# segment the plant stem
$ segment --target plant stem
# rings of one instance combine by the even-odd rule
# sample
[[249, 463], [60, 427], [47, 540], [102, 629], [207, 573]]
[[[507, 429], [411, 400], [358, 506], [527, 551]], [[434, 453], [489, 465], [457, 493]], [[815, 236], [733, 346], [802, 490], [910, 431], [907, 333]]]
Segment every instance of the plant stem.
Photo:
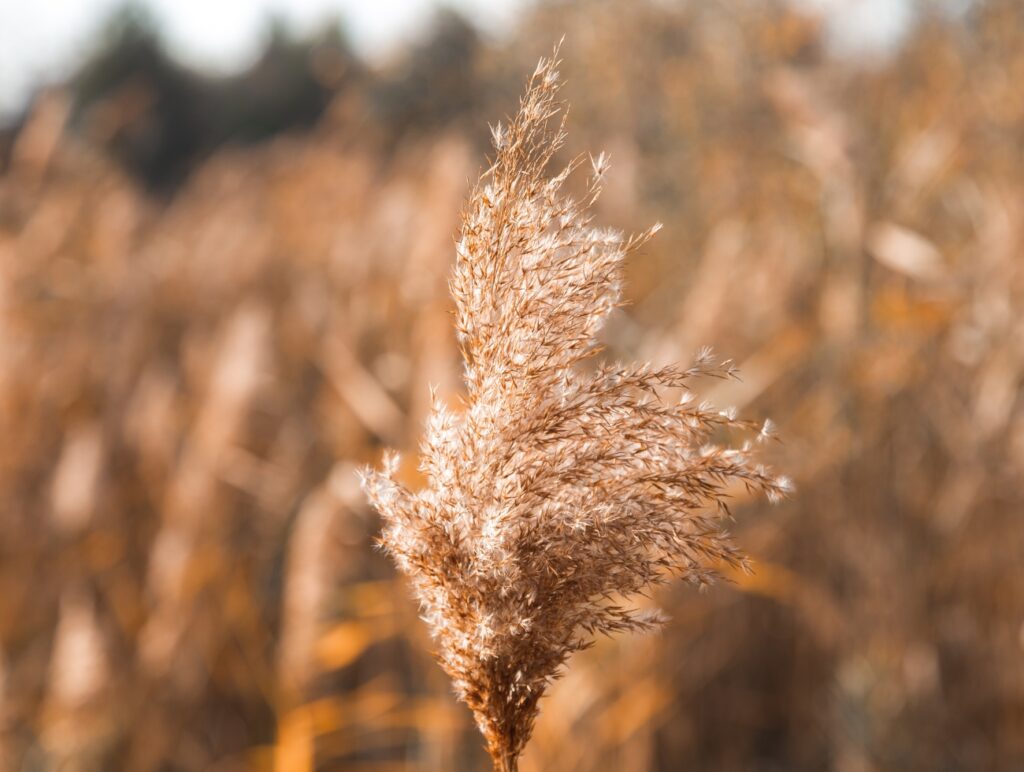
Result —
[[494, 758], [494, 766], [495, 772], [517, 772], [518, 768], [518, 755], [509, 753], [502, 756]]

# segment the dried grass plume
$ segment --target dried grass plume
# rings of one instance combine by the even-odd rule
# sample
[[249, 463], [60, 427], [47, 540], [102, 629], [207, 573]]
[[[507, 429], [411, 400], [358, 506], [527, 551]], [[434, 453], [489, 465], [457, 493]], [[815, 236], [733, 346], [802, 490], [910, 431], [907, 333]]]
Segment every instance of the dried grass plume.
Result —
[[[394, 479], [399, 458], [389, 453], [382, 471], [365, 471], [364, 488], [385, 522], [382, 543], [411, 581], [437, 645], [437, 657], [475, 716], [498, 770], [512, 770], [531, 733], [540, 698], [572, 653], [587, 647], [595, 634], [648, 629], [661, 621], [628, 606], [628, 599], [675, 574], [700, 585], [712, 579], [716, 564], [745, 565], [723, 529], [725, 488], [739, 481], [775, 500], [789, 484], [753, 462], [749, 442], [737, 449], [713, 444], [731, 428], [751, 429], [750, 424], [693, 400], [686, 383], [697, 375], [730, 376], [733, 368], [702, 352], [690, 369], [603, 365], [586, 373], [578, 365], [597, 351], [595, 336], [620, 298], [622, 265], [626, 255], [653, 235], [657, 227], [633, 238], [593, 224], [590, 212], [607, 165], [604, 155], [592, 160], [593, 174], [581, 201], [562, 191], [579, 158], [552, 177], [547, 168], [565, 140], [565, 121], [558, 100], [557, 51], [539, 63], [513, 121], [493, 128], [495, 158], [473, 191], [466, 207], [451, 284], [466, 381], [465, 411], [458, 415], [436, 402], [421, 447], [421, 469], [428, 483], [413, 493]], [[681, 388], [684, 398], [670, 405], [658, 395]]]

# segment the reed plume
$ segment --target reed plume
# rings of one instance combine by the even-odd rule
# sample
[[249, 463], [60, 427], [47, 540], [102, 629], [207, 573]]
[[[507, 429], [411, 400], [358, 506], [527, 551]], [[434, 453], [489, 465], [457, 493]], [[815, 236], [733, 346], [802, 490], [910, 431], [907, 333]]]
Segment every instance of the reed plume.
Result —
[[[700, 585], [709, 582], [719, 565], [747, 566], [724, 530], [726, 488], [738, 481], [775, 499], [784, 493], [789, 483], [753, 462], [751, 443], [733, 449], [712, 443], [732, 428], [751, 429], [752, 425], [694, 400], [686, 385], [697, 375], [733, 376], [732, 366], [702, 351], [689, 369], [601, 365], [586, 372], [579, 364], [599, 351], [595, 338], [610, 311], [620, 303], [622, 261], [656, 232], [658, 226], [633, 238], [593, 224], [590, 212], [608, 164], [603, 154], [592, 161], [593, 175], [579, 201], [562, 190], [581, 158], [552, 176], [546, 170], [567, 136], [560, 101], [556, 54], [539, 62], [510, 125], [493, 127], [494, 159], [472, 192], [464, 215], [450, 287], [455, 301], [458, 340], [465, 363], [465, 410], [457, 415], [435, 399], [421, 447], [422, 490], [411, 492], [394, 478], [400, 459], [388, 453], [383, 470], [364, 472], [363, 487], [385, 522], [381, 542], [410, 580], [437, 645], [437, 657], [475, 717], [497, 770], [513, 770], [532, 730], [540, 698], [572, 653], [588, 647], [596, 633], [647, 630], [663, 619], [628, 606], [628, 600], [674, 574]], [[680, 388], [684, 397], [669, 405], [661, 395]]]

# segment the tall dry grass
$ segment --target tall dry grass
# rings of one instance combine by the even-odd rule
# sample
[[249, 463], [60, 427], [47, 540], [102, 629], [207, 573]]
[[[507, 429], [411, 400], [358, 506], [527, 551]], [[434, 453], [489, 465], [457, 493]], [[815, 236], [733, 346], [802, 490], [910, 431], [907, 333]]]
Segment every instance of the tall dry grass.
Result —
[[[661, 219], [667, 227], [624, 267], [625, 308], [612, 311], [602, 334], [608, 358], [679, 362], [705, 342], [737, 358], [743, 380], [698, 384], [700, 397], [778, 422], [786, 441], [770, 459], [793, 476], [801, 495], [768, 512], [739, 494], [736, 536], [757, 570], [699, 595], [669, 584], [655, 598], [674, 620], [657, 635], [600, 638], [548, 692], [519, 769], [1018, 769], [1024, 757], [1022, 498], [1018, 483], [1024, 466], [1021, 341], [1024, 105], [1016, 87], [1024, 40], [1020, 4], [1007, 0], [977, 3], [963, 21], [927, 20], [894, 56], [865, 69], [827, 57], [817, 22], [769, 4], [548, 4], [527, 18], [509, 49], [485, 48], [475, 70], [497, 81], [492, 116], [511, 105], [504, 74], [530, 67], [554, 28], [563, 32], [574, 146], [607, 148], [616, 162], [594, 211], [601, 222], [629, 232]], [[450, 403], [461, 389], [447, 280], [459, 207], [477, 170], [475, 139], [458, 130], [421, 136], [384, 157], [354, 102], [342, 101], [313, 133], [215, 155], [168, 205], [153, 201], [93, 147], [64, 129], [60, 102], [38, 105], [0, 177], [0, 745], [5, 764], [86, 769], [471, 769], [487, 763], [475, 729], [436, 665], [405, 583], [371, 547], [380, 525], [352, 483], [354, 467], [376, 461], [383, 446], [411, 449], [430, 410], [428, 382]], [[409, 489], [425, 484], [416, 469], [400, 467], [397, 477]]]
[[[428, 478], [426, 487], [414, 493], [394, 480], [400, 459], [388, 456], [383, 472], [366, 472], [364, 488], [385, 521], [383, 544], [412, 582], [444, 667], [461, 699], [471, 708], [497, 770], [514, 771], [529, 739], [542, 697], [573, 654], [590, 647], [593, 635], [652, 630], [662, 621], [657, 613], [626, 606], [673, 572], [700, 586], [709, 581], [717, 565], [747, 566], [722, 529], [729, 486], [739, 483], [778, 500], [789, 485], [752, 461], [752, 446], [718, 447], [712, 440], [731, 429], [752, 428], [728, 412], [694, 404], [689, 382], [699, 376], [731, 376], [731, 363], [718, 364], [706, 350], [688, 370], [607, 364], [588, 375], [579, 366], [598, 352], [597, 335], [609, 313], [620, 303], [622, 261], [654, 235], [659, 225], [635, 237], [595, 226], [588, 210], [597, 200], [608, 163], [603, 155], [593, 159], [593, 176], [581, 202], [562, 191], [580, 159], [554, 174], [548, 167], [567, 139], [558, 100], [557, 53], [539, 62], [511, 124], [494, 126], [494, 160], [471, 194], [463, 219], [451, 284], [467, 389], [463, 415], [435, 404], [421, 447], [420, 471]], [[661, 392], [682, 389], [682, 397], [670, 405], [660, 399]]]

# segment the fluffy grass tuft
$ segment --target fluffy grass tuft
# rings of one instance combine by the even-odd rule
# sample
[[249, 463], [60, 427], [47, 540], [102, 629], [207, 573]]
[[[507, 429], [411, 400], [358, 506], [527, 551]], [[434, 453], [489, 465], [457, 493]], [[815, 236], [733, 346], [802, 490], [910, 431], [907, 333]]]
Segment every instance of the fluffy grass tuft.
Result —
[[[610, 311], [620, 303], [622, 261], [656, 232], [657, 226], [633, 238], [594, 224], [589, 213], [608, 165], [603, 154], [592, 160], [593, 174], [581, 201], [563, 192], [564, 181], [582, 164], [578, 158], [552, 177], [547, 168], [566, 140], [564, 114], [559, 103], [556, 55], [540, 61], [511, 124], [493, 127], [495, 159], [472, 192], [466, 209], [451, 283], [459, 342], [465, 362], [466, 412], [457, 415], [436, 402], [421, 446], [421, 467], [428, 484], [415, 493], [394, 480], [399, 458], [389, 454], [382, 470], [364, 473], [364, 490], [385, 521], [382, 544], [409, 577], [436, 642], [440, 663], [452, 678], [458, 695], [471, 708], [498, 770], [512, 770], [531, 733], [540, 698], [572, 653], [587, 647], [595, 634], [651, 629], [663, 620], [628, 606], [629, 599], [674, 574], [700, 585], [713, 579], [716, 565], [746, 566], [724, 530], [726, 488], [738, 481], [774, 499], [784, 494], [789, 484], [752, 461], [752, 446], [724, 447], [713, 442], [731, 428], [758, 429], [688, 397], [687, 384], [696, 376], [730, 377], [734, 370], [703, 350], [689, 369], [605, 364], [586, 374], [577, 365], [597, 351], [596, 336]], [[658, 395], [683, 388], [684, 398], [669, 405]]]

